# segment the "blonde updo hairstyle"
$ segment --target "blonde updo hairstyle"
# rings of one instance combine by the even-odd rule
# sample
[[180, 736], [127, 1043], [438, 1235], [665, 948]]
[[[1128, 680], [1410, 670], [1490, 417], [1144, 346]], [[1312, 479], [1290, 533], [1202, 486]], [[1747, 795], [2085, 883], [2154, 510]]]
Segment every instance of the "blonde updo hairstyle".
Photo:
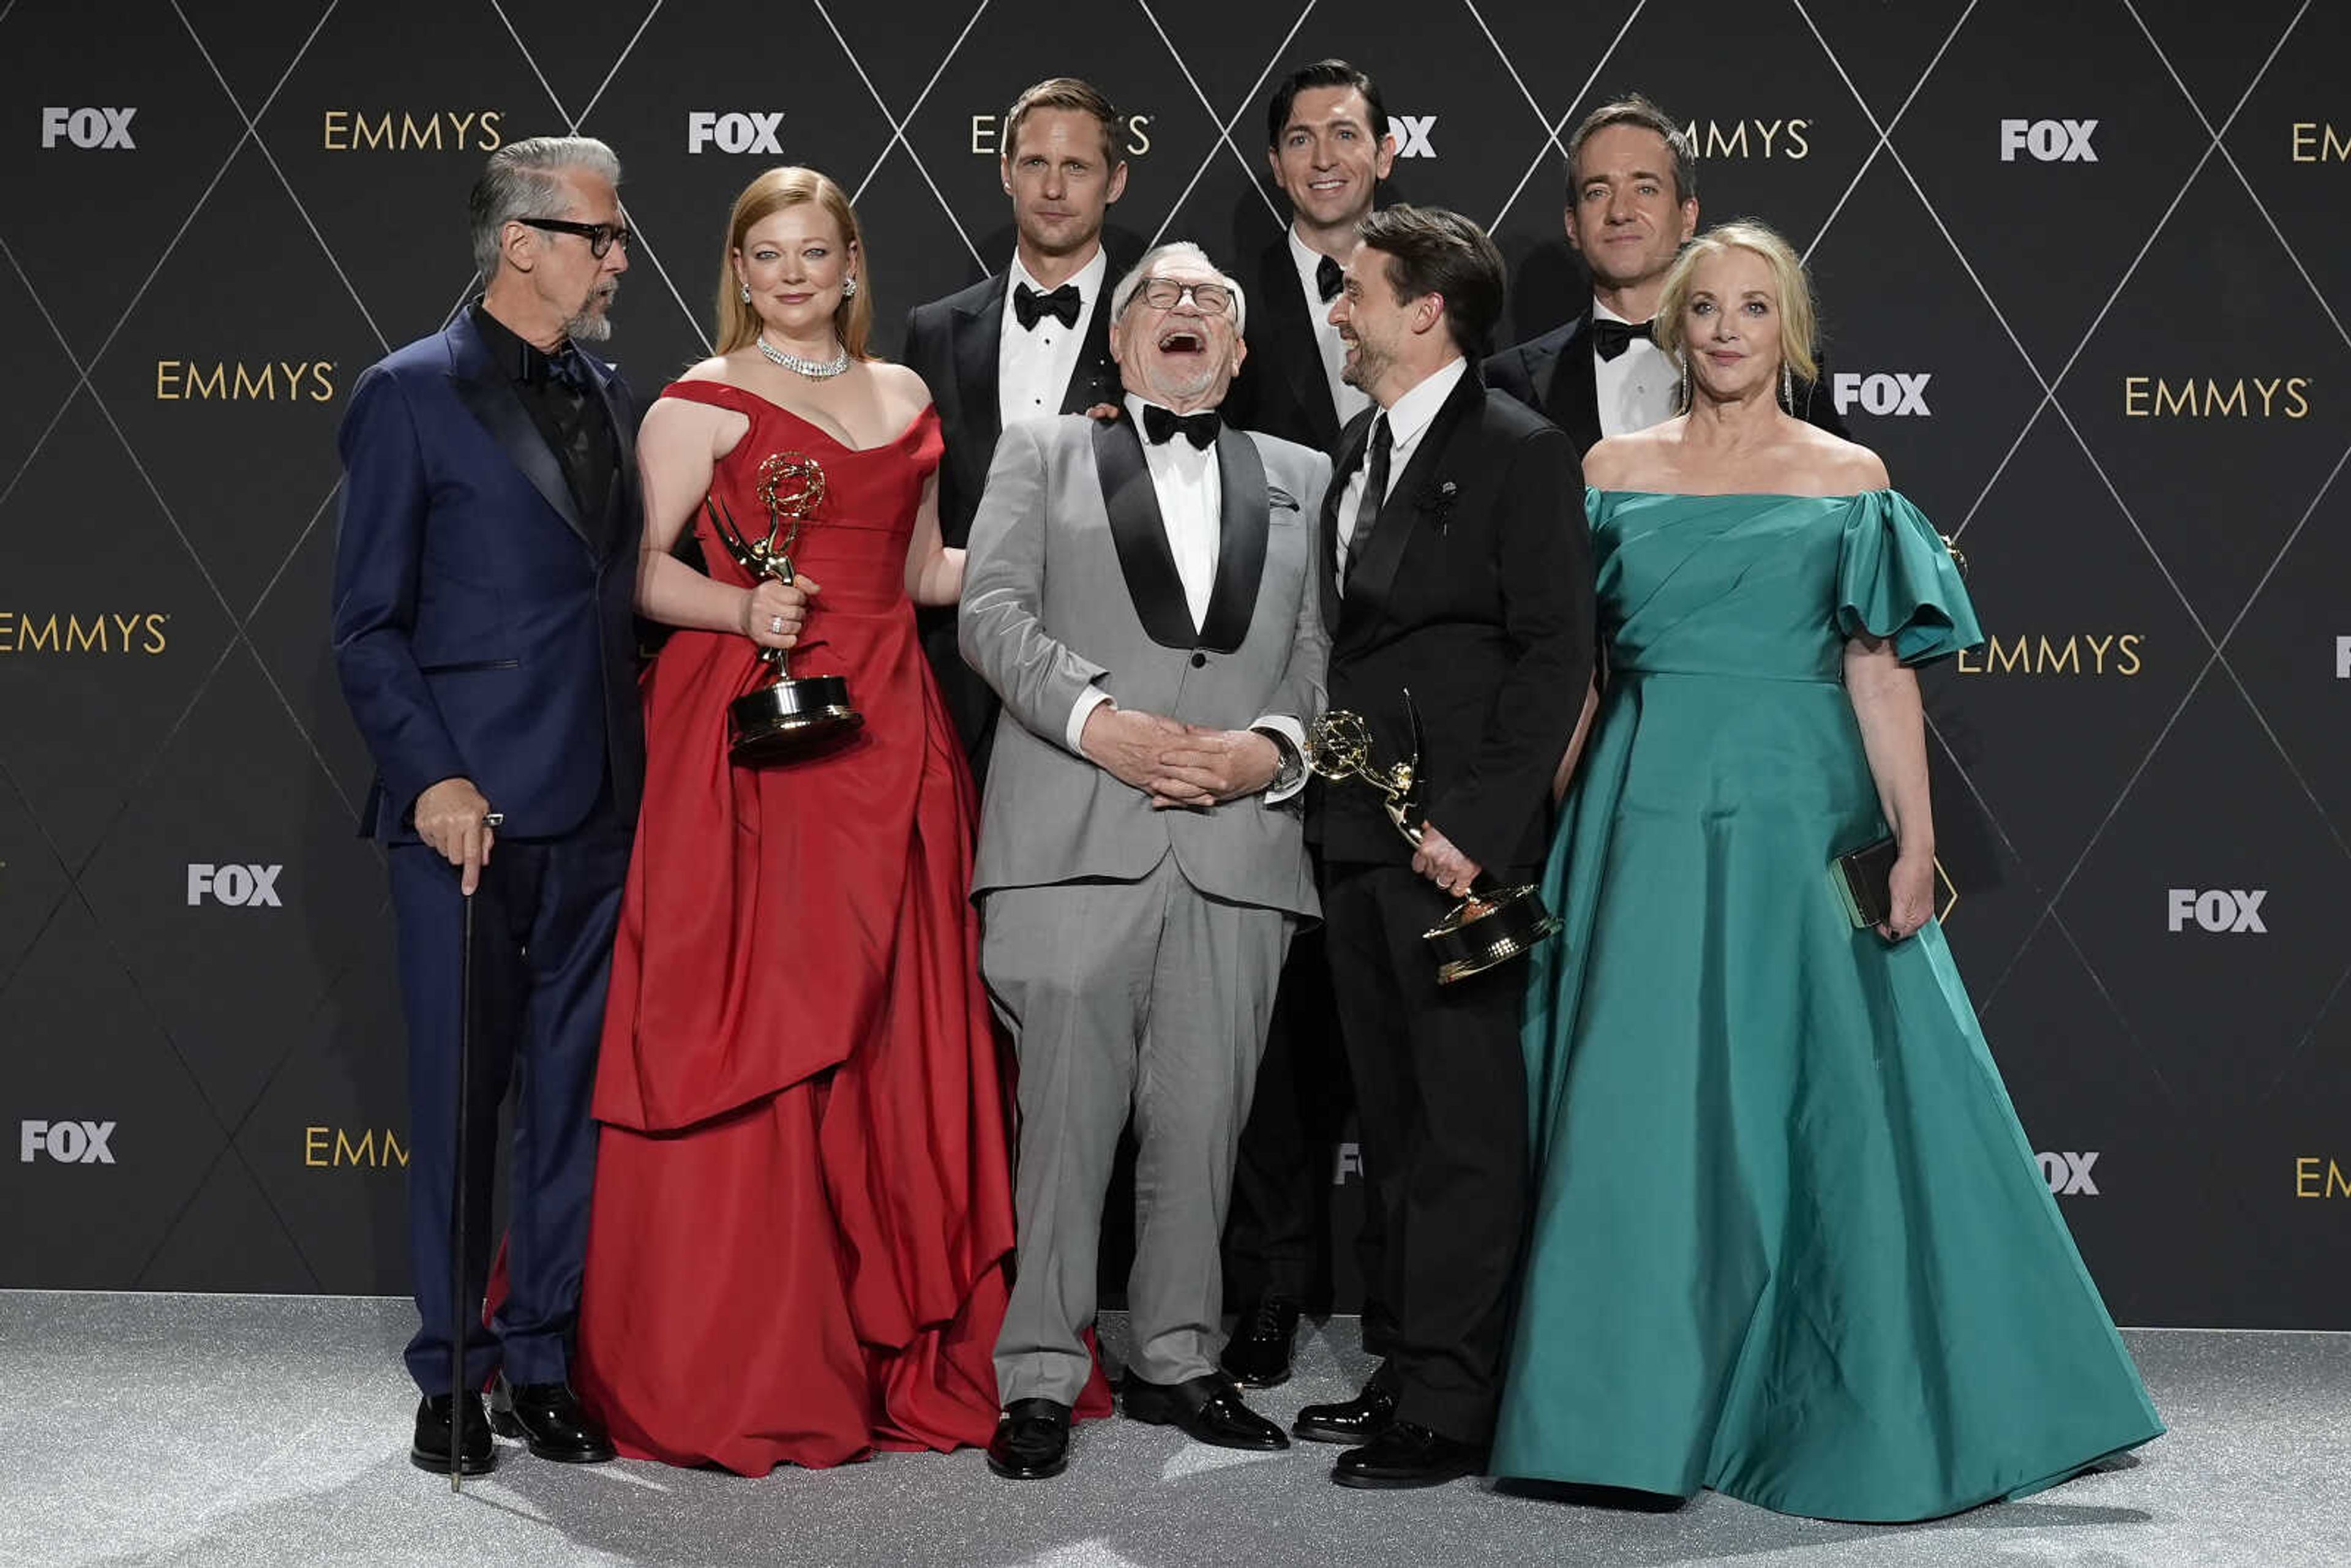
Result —
[[1817, 327], [1816, 307], [1802, 260], [1787, 240], [1769, 225], [1751, 218], [1718, 225], [1685, 246], [1668, 273], [1654, 320], [1653, 335], [1657, 347], [1677, 362], [1683, 362], [1687, 350], [1683, 319], [1697, 267], [1706, 259], [1734, 248], [1746, 250], [1762, 258], [1771, 273], [1778, 299], [1781, 351], [1784, 367], [1807, 384], [1817, 379], [1818, 368], [1814, 353]]
[[734, 264], [750, 229], [777, 212], [806, 203], [820, 204], [832, 217], [856, 259], [857, 292], [836, 307], [834, 322], [837, 337], [852, 360], [871, 360], [867, 348], [873, 315], [870, 259], [849, 196], [833, 180], [810, 167], [787, 166], [766, 171], [752, 181], [735, 201], [722, 253], [716, 310], [716, 351], [725, 354], [747, 347], [757, 340], [763, 323], [750, 304], [743, 299]]

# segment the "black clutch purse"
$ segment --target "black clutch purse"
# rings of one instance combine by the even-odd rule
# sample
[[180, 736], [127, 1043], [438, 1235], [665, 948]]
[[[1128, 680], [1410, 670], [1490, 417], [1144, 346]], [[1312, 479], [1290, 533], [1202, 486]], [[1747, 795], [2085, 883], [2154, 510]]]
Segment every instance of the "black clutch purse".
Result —
[[1884, 924], [1890, 915], [1890, 873], [1897, 856], [1896, 840], [1890, 836], [1836, 857], [1831, 863], [1831, 876], [1853, 925], [1857, 929], [1870, 929]]

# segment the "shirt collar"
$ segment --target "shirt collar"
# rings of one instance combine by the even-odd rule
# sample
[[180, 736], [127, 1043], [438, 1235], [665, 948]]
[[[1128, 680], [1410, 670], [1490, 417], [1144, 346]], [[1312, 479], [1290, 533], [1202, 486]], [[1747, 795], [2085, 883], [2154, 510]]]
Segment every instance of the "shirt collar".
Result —
[[1595, 294], [1593, 303], [1593, 319], [1614, 321], [1629, 325], [1640, 325], [1603, 304]]
[[1392, 447], [1402, 447], [1416, 440], [1429, 424], [1467, 371], [1467, 359], [1457, 356], [1397, 399], [1386, 413]]
[[1285, 230], [1291, 256], [1301, 280], [1308, 287], [1313, 298], [1319, 301], [1319, 292], [1315, 292], [1317, 271], [1325, 255], [1309, 246], [1301, 239], [1293, 225]]
[[501, 368], [514, 381], [534, 384], [546, 380], [545, 361], [560, 355], [569, 347], [568, 340], [559, 344], [552, 356], [523, 340], [487, 310], [485, 303], [477, 298], [467, 309], [492, 362]]
[[[1147, 455], [1155, 449], [1144, 433], [1144, 409], [1154, 406], [1165, 407], [1144, 398], [1141, 394], [1129, 391], [1124, 393], [1123, 400], [1128, 417], [1138, 438], [1143, 444]], [[1193, 455], [1205, 458], [1214, 454], [1215, 444], [1206, 448], [1194, 448], [1186, 439], [1165, 443], [1157, 450], [1176, 452], [1179, 455]], [[1218, 412], [1215, 410], [1201, 410], [1194, 412]]]

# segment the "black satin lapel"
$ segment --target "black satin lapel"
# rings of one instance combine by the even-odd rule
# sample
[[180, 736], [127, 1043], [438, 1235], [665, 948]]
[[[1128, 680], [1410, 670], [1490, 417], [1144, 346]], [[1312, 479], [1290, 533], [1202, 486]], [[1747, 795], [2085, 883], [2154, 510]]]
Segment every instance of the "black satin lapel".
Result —
[[1447, 396], [1419, 441], [1410, 462], [1390, 487], [1388, 497], [1377, 517], [1369, 546], [1350, 562], [1346, 598], [1368, 606], [1387, 601], [1400, 562], [1426, 511], [1435, 502], [1439, 472], [1455, 432], [1487, 393], [1473, 362]]
[[1574, 441], [1580, 456], [1600, 439], [1601, 429], [1590, 336], [1593, 315], [1589, 307], [1563, 340], [1550, 368], [1549, 383], [1542, 392], [1545, 415]]
[[473, 380], [461, 371], [451, 372], [451, 385], [457, 397], [503, 449], [519, 471], [583, 543], [593, 546], [559, 462], [508, 381]]
[[1088, 320], [1087, 331], [1059, 411], [1064, 414], [1081, 413], [1099, 403], [1119, 403], [1123, 395], [1120, 373], [1109, 348], [1110, 308], [1107, 281], [1102, 297], [1095, 301]]
[[1242, 646], [1254, 616], [1266, 557], [1270, 512], [1266, 475], [1254, 440], [1227, 426], [1220, 432], [1217, 444], [1221, 489], [1219, 552], [1213, 589], [1197, 645], [1214, 653], [1229, 653]]
[[1270, 309], [1274, 340], [1270, 346], [1278, 357], [1298, 403], [1311, 423], [1316, 444], [1327, 447], [1334, 442], [1339, 431], [1338, 417], [1326, 378], [1312, 317], [1315, 307], [1303, 291], [1286, 239], [1270, 257], [1263, 280], [1265, 308]]
[[1196, 646], [1196, 637], [1137, 432], [1131, 420], [1093, 423], [1092, 443], [1112, 535], [1130, 597], [1147, 635], [1163, 646], [1187, 650]]
[[973, 495], [981, 489], [1001, 428], [998, 397], [998, 361], [1006, 277], [998, 274], [978, 308], [967, 313], [958, 312], [953, 323], [953, 353], [957, 393], [960, 434], [965, 450], [977, 453], [977, 470], [967, 475]]
[[1333, 472], [1323, 498], [1317, 531], [1319, 545], [1314, 576], [1321, 589], [1324, 626], [1335, 636], [1341, 626], [1343, 607], [1337, 573], [1338, 514], [1344, 491], [1353, 473], [1362, 463], [1371, 421], [1369, 412], [1350, 424], [1333, 454]]
[[[596, 379], [616, 446], [616, 487], [606, 501], [607, 508], [625, 507], [639, 492], [635, 445], [626, 416], [629, 412], [621, 395], [622, 383], [617, 373], [599, 369], [590, 371]], [[632, 532], [626, 525], [632, 519], [617, 518], [621, 526], [606, 529], [606, 538], [616, 547]]]

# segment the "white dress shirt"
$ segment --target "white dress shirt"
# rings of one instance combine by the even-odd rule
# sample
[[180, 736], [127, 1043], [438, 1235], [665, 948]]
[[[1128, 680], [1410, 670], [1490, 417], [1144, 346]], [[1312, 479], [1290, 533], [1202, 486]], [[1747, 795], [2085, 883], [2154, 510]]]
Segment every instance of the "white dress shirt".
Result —
[[[1402, 395], [1385, 413], [1390, 433], [1391, 453], [1382, 505], [1390, 496], [1436, 414], [1467, 371], [1467, 361], [1458, 356]], [[1364, 460], [1357, 464], [1341, 495], [1336, 519], [1337, 530], [1336, 567], [1341, 583], [1344, 584], [1351, 543], [1358, 513], [1369, 478], [1370, 461], [1367, 444]]]
[[998, 389], [999, 424], [1008, 425], [1020, 420], [1060, 415], [1094, 311], [1102, 306], [1107, 273], [1107, 256], [1098, 246], [1093, 258], [1071, 279], [1081, 294], [1078, 321], [1066, 328], [1056, 316], [1040, 316], [1033, 329], [1023, 329], [1015, 309], [1018, 287], [1024, 285], [1040, 293], [1046, 292], [1027, 271], [1017, 253], [1008, 270], [999, 333]]
[[[1203, 450], [1180, 434], [1160, 444], [1143, 439], [1143, 451], [1157, 500], [1162, 524], [1195, 628], [1203, 625], [1214, 591], [1221, 545], [1221, 472], [1215, 444]], [[1092, 685], [1074, 702], [1063, 737], [1070, 750], [1082, 755], [1081, 741], [1086, 721], [1097, 706], [1113, 701], [1109, 693]], [[1248, 728], [1280, 732], [1302, 756], [1305, 732], [1295, 715], [1261, 715]], [[1125, 415], [1142, 437], [1145, 400], [1131, 392], [1124, 397]], [[1303, 774], [1287, 785], [1268, 789], [1268, 801], [1285, 800], [1305, 785]]]
[[1332, 303], [1322, 300], [1316, 274], [1324, 256], [1303, 242], [1293, 225], [1286, 233], [1322, 359], [1325, 378], [1342, 429], [1371, 402], [1368, 394], [1343, 380], [1345, 348], [1336, 328], [1327, 319]]
[[[1680, 373], [1672, 361], [1651, 340], [1635, 338], [1613, 361], [1599, 359], [1596, 348], [1590, 350], [1594, 372], [1600, 430], [1604, 437], [1646, 429], [1674, 415]], [[1624, 322], [1627, 320], [1594, 298], [1594, 319]]]

